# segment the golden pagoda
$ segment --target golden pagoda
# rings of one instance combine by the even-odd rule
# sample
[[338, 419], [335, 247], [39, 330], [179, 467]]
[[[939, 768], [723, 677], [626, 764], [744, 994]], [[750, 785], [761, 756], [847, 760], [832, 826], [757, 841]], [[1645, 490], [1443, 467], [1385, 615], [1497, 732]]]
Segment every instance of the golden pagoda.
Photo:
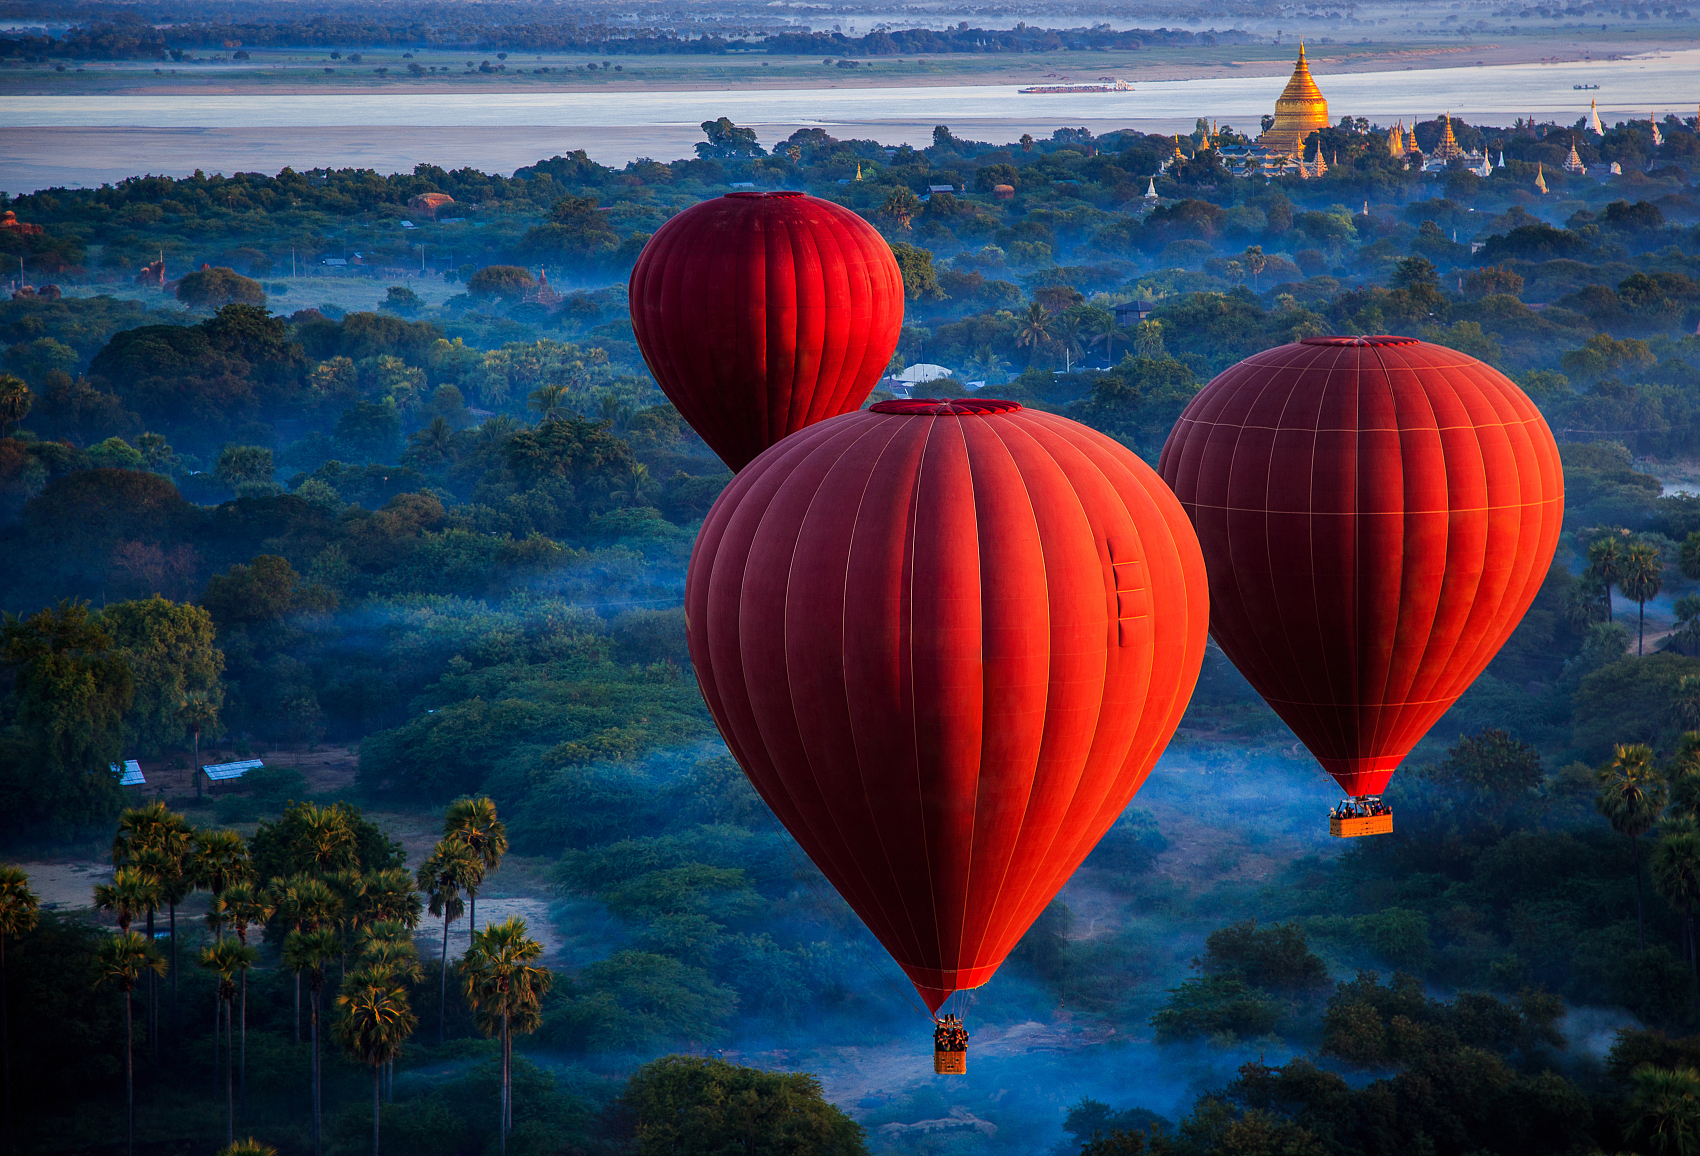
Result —
[[1568, 172], [1578, 174], [1586, 172], [1586, 166], [1579, 157], [1576, 147], [1573, 143], [1569, 155], [1562, 167]]
[[1276, 103], [1274, 125], [1259, 137], [1257, 143], [1273, 151], [1293, 156], [1301, 156], [1306, 139], [1311, 133], [1329, 126], [1327, 102], [1312, 79], [1302, 43], [1292, 76]]
[[1449, 113], [1443, 115], [1443, 136], [1431, 155], [1432, 159], [1443, 162], [1447, 162], [1463, 156], [1465, 151], [1458, 145], [1451, 127]]
[[1390, 131], [1388, 143], [1390, 155], [1395, 158], [1402, 157], [1405, 152], [1405, 146], [1402, 120]]
[[1540, 193], [1544, 195], [1548, 193], [1548, 188], [1544, 180], [1544, 164], [1538, 162], [1538, 167], [1537, 178], [1535, 184]]

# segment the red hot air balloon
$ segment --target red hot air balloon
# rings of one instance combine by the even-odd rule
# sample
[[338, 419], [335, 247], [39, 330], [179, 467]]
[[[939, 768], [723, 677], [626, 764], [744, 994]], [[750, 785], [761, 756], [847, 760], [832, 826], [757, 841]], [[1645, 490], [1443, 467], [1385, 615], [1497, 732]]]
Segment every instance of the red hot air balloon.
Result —
[[888, 366], [901, 331], [904, 297], [902, 278], [889, 246], [876, 230], [847, 208], [797, 192], [736, 192], [692, 206], [667, 221], [648, 242], [635, 265], [629, 281], [630, 314], [638, 345], [659, 385], [687, 421], [735, 471], [782, 437], [822, 420], [858, 409]]
[[1201, 664], [1208, 620], [1203, 563], [1183, 510], [1151, 470], [1117, 442], [1077, 423], [1003, 401], [889, 401], [817, 424], [776, 444], [739, 473], [709, 513], [695, 545], [686, 591], [689, 649], [704, 696], [727, 743], [761, 795], [935, 1010], [955, 991], [981, 986], [1133, 797], [1185, 710]]
[[[1255, 355], [1216, 376], [1188, 405], [1168, 438], [1158, 467], [1194, 522], [1209, 572], [1213, 635], [1225, 653], [1353, 799], [1379, 795], [1400, 761], [1483, 670], [1521, 620], [1548, 573], [1563, 519], [1563, 479], [1552, 433], [1529, 398], [1497, 370], [1454, 350], [1403, 337], [1312, 337]], [[1353, 802], [1337, 814], [1348, 834], [1392, 829], [1384, 807]]]

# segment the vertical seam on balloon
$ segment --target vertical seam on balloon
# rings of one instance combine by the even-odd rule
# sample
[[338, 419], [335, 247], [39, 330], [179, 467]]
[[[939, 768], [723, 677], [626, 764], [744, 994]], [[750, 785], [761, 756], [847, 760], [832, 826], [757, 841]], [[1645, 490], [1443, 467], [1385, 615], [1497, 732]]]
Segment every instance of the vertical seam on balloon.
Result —
[[944, 984], [942, 943], [938, 940], [939, 916], [937, 891], [934, 880], [927, 817], [924, 772], [921, 767], [917, 683], [914, 662], [915, 616], [916, 545], [919, 531], [917, 514], [934, 428], [933, 420], [922, 418], [927, 422], [921, 454], [917, 464], [909, 501], [909, 556], [912, 561], [908, 578], [909, 587], [904, 594], [904, 614], [906, 618], [904, 659], [907, 665], [910, 700], [911, 748], [915, 755], [918, 813], [921, 829], [921, 849], [927, 868], [928, 897], [932, 912], [931, 926], [934, 930], [934, 956], [941, 965], [940, 985]]
[[[1034, 525], [1034, 537], [1040, 548], [1041, 568], [1045, 586], [1047, 621], [1047, 642], [1050, 642], [1049, 629], [1054, 620], [1049, 612], [1050, 581], [1048, 572], [1044, 564], [1045, 557], [1044, 540], [1039, 530], [1033, 497], [1024, 472], [1020, 469], [1004, 435], [1004, 423], [980, 418], [984, 430], [1003, 447], [1017, 476], [1022, 482], [1023, 492], [1027, 502], [1027, 511]], [[995, 943], [999, 937], [989, 934], [998, 911], [1004, 888], [1007, 881], [1011, 865], [1007, 862], [988, 907], [980, 938], [973, 953], [971, 967], [976, 968], [988, 965], [980, 963], [979, 954], [980, 948], [989, 938]], [[1048, 728], [1042, 728], [1038, 748], [1035, 753], [1035, 765], [1033, 775], [1029, 782], [1027, 800], [1023, 807], [1022, 822], [1018, 825], [1011, 845], [1012, 849], [1020, 844], [1022, 834], [1026, 828], [1026, 818], [1031, 807], [1033, 791], [1038, 779], [1038, 769], [1037, 760], [1045, 748]], [[1047, 660], [1047, 679], [1045, 691], [1045, 716], [1047, 719], [1050, 706], [1050, 675], [1054, 662], [1054, 649], [1048, 649]], [[1029, 434], [1029, 439], [1054, 462], [1055, 458]], [[982, 587], [985, 581], [985, 570], [983, 565], [981, 572]], [[1079, 498], [1078, 491], [1070, 488], [1078, 504]], [[970, 481], [972, 484], [972, 459], [970, 458]], [[1020, 428], [1018, 424], [1011, 422], [1011, 428]], [[1085, 518], [1084, 504], [1080, 504], [1082, 513]], [[978, 789], [976, 795], [976, 819], [978, 798]], [[984, 623], [982, 619], [982, 640], [984, 631]], [[982, 757], [981, 767], [983, 774], [984, 762]], [[1075, 786], [1078, 791], [1078, 775]], [[1052, 845], [1056, 841], [1053, 833]], [[982, 641], [982, 655], [985, 646]], [[982, 738], [982, 751], [985, 742]], [[1000, 516], [1005, 512], [999, 511]], [[965, 419], [958, 418], [959, 422]]]
[[[796, 715], [796, 697], [792, 691], [790, 676], [790, 651], [788, 645], [782, 645], [782, 652], [785, 658], [787, 674], [787, 702], [791, 706], [793, 722], [800, 735], [803, 729]], [[808, 748], [806, 743], [803, 747], [804, 757], [809, 769], [810, 777], [814, 782], [817, 796], [824, 800], [829, 796], [820, 788], [821, 778], [812, 760], [808, 756]], [[865, 438], [874, 435], [880, 426], [876, 425], [868, 430], [848, 440], [847, 444], [839, 452], [834, 464], [839, 461]], [[836, 814], [829, 806], [826, 810], [832, 821], [832, 827], [841, 845], [848, 849], [853, 848], [853, 841], [847, 838]], [[791, 584], [788, 576], [786, 587], [786, 604], [781, 608], [780, 625], [783, 639], [784, 625], [790, 601]], [[849, 858], [849, 864], [863, 880], [865, 885], [868, 881], [866, 873], [852, 853]], [[799, 531], [806, 520], [821, 492], [821, 487], [817, 487], [816, 493], [811, 497], [809, 505], [799, 522]], [[870, 887], [864, 894], [872, 896], [889, 922], [893, 922], [886, 913], [884, 904], [878, 900], [878, 889]], [[888, 873], [894, 878], [896, 874], [884, 849], [883, 834], [881, 840], [882, 856], [886, 858]], [[899, 427], [893, 427], [886, 439], [887, 448], [900, 431]], [[905, 904], [903, 908], [905, 920], [910, 923], [912, 934], [914, 933], [913, 919]], [[843, 637], [847, 629], [841, 621], [840, 651], [843, 651]], [[796, 559], [796, 544], [793, 544], [790, 567], [794, 567]], [[850, 701], [850, 689], [846, 681], [844, 689], [846, 702]], [[848, 589], [849, 573], [847, 568], [844, 575], [845, 588]], [[864, 498], [867, 482], [874, 475], [872, 470], [864, 482]], [[823, 480], [833, 467], [829, 467], [822, 475]], [[861, 761], [858, 755], [857, 762], [859, 776]], [[864, 779], [864, 799], [868, 798]], [[855, 531], [853, 522], [851, 534], [853, 540]], [[852, 728], [852, 741], [855, 733]]]
[[[1080, 785], [1085, 768], [1084, 763], [1076, 775], [1069, 803], [1063, 810], [1065, 822], [1058, 824], [1052, 832], [1045, 854], [1036, 856], [1036, 861], [1043, 862], [1048, 858], [1050, 850], [1055, 848], [1058, 836], [1066, 823], [1066, 819], [1072, 815], [1075, 802], [1078, 798]], [[1129, 521], [1134, 524], [1135, 535], [1139, 536], [1137, 523], [1126, 508], [1127, 504], [1121, 493], [1120, 488], [1116, 486], [1091, 458], [1083, 454], [1087, 467], [1096, 470], [1104, 480], [1107, 490], [1122, 502], [1124, 513], [1128, 514]], [[1054, 463], [1064, 478], [1069, 478], [1068, 472], [1049, 449], [1029, 432], [1023, 429], [1023, 433]], [[1016, 913], [1023, 907], [1032, 891], [1036, 877], [1030, 876], [1024, 883], [1022, 890], [1011, 906]], [[1026, 828], [1026, 816], [1031, 807], [1033, 790], [1037, 782], [1037, 766], [1034, 777], [1029, 786], [1028, 799], [1023, 812], [1023, 821], [1017, 833], [1017, 843], [1019, 843], [1020, 835]], [[1109, 656], [1111, 647], [1107, 642], [1105, 654], [1105, 688], [1101, 689], [1098, 705], [1098, 718], [1102, 719], [1104, 690], [1107, 689]], [[1070, 492], [1073, 496], [1084, 521], [1090, 522], [1090, 517], [1084, 503], [1080, 500], [1078, 488], [1073, 485], [1070, 477]], [[1005, 877], [1000, 881], [996, 897], [993, 902], [994, 912], [1000, 899], [1009, 874], [1006, 868]], [[1001, 442], [1007, 443], [1001, 428], [988, 421], [988, 427]], [[1028, 495], [1029, 511], [1033, 508], [1030, 490], [1026, 490], [1026, 475], [1022, 475], [1024, 490]], [[1047, 681], [1047, 696], [1046, 700], [1047, 712], [1049, 707], [1049, 681]], [[1020, 422], [1011, 423], [1011, 428], [1022, 429]], [[1042, 734], [1040, 750], [1044, 748], [1044, 738]], [[1089, 760], [1091, 751], [1089, 743], [1087, 754]], [[1049, 583], [1047, 574], [1047, 595], [1049, 591]], [[1007, 919], [999, 926], [1007, 926]], [[1000, 936], [991, 936], [994, 942]], [[1043, 542], [1041, 538], [1041, 552], [1043, 552]], [[1116, 624], [1107, 622], [1107, 627]], [[1097, 725], [1096, 721], [1093, 728], [1095, 733]], [[1054, 650], [1052, 660], [1054, 664]]]

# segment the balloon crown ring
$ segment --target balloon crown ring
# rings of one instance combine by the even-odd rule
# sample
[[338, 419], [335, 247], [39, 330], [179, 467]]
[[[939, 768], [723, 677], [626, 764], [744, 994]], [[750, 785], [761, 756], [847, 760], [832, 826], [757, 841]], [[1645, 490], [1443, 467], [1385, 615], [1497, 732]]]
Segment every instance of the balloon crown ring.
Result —
[[917, 398], [882, 401], [869, 407], [870, 412], [901, 415], [989, 415], [1016, 412], [1023, 408], [1020, 403], [1008, 400], [967, 398], [959, 399]]
[[1328, 346], [1388, 346], [1418, 344], [1418, 339], [1409, 337], [1393, 335], [1361, 335], [1357, 336], [1314, 336], [1301, 339], [1301, 344]]
[[806, 196], [804, 192], [788, 190], [781, 190], [777, 191], [741, 191], [722, 194], [725, 198], [748, 199], [791, 198], [798, 198]]

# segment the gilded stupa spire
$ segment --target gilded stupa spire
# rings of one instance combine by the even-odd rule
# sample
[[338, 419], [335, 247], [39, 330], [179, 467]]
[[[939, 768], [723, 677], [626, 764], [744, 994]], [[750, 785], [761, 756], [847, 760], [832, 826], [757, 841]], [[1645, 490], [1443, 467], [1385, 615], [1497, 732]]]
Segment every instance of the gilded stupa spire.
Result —
[[1301, 156], [1306, 140], [1311, 133], [1329, 126], [1327, 103], [1311, 76], [1302, 42], [1291, 78], [1276, 103], [1274, 125], [1257, 140], [1259, 144], [1290, 156]]
[[1544, 195], [1549, 191], [1544, 180], [1544, 163], [1538, 162], [1537, 180], [1535, 184], [1540, 193]]

